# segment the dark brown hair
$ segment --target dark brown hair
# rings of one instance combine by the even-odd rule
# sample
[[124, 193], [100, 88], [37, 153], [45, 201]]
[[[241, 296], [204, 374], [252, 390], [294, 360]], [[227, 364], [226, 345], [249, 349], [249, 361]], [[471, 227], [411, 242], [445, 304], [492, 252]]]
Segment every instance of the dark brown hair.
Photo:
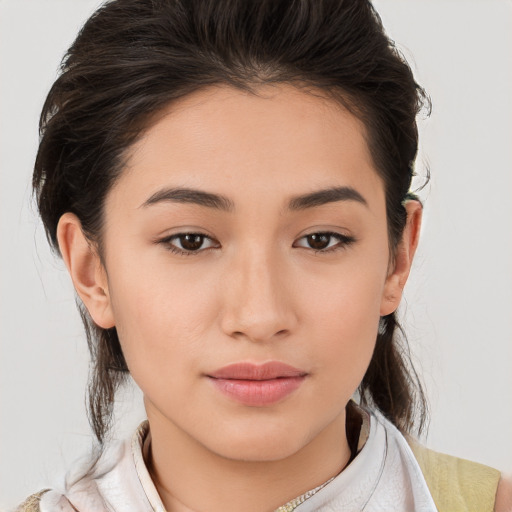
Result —
[[[385, 184], [388, 229], [391, 249], [400, 241], [406, 220], [404, 204], [409, 192], [418, 143], [416, 115], [428, 100], [414, 79], [411, 70], [384, 31], [379, 17], [368, 0], [113, 0], [106, 3], [90, 17], [63, 59], [60, 75], [52, 87], [42, 110], [40, 125], [41, 139], [34, 170], [33, 185], [49, 241], [57, 251], [56, 227], [64, 212], [76, 213], [88, 238], [100, 253], [104, 198], [123, 169], [123, 156], [152, 119], [163, 107], [197, 90], [219, 83], [256, 93], [258, 85], [286, 83], [312, 91], [317, 90], [334, 98], [364, 122], [368, 142], [377, 171]], [[415, 417], [421, 430], [426, 412], [426, 402], [416, 374], [410, 363], [405, 339], [400, 340], [395, 314], [382, 318], [373, 358], [359, 388], [362, 402], [375, 405], [403, 432], [411, 431]], [[83, 305], [79, 304], [86, 329], [92, 361], [89, 389], [89, 420], [101, 445], [111, 424], [115, 392], [128, 373], [115, 327], [105, 331], [94, 324]]]

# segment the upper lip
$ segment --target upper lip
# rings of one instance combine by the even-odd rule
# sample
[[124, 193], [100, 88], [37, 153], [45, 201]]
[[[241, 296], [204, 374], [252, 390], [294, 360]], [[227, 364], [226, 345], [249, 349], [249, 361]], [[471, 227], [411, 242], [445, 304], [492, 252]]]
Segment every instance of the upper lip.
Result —
[[276, 361], [272, 361], [261, 364], [257, 364], [248, 362], [233, 363], [223, 367], [207, 375], [210, 377], [218, 379], [249, 380], [269, 380], [279, 378], [285, 378], [305, 376], [307, 372], [281, 362]]

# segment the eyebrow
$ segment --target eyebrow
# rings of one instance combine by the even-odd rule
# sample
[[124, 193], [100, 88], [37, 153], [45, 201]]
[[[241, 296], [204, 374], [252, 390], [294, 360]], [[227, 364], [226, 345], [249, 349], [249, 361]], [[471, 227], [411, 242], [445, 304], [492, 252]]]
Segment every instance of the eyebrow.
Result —
[[341, 187], [328, 188], [292, 198], [289, 204], [289, 210], [302, 210], [323, 205], [334, 202], [343, 201], [356, 201], [368, 207], [368, 203], [360, 193], [352, 187], [343, 186]]
[[224, 196], [194, 189], [184, 188], [167, 188], [156, 192], [147, 199], [140, 207], [147, 207], [162, 202], [172, 202], [193, 204], [226, 211], [232, 211], [234, 208], [234, 204], [231, 200]]
[[[221, 195], [188, 188], [165, 188], [154, 193], [140, 206], [144, 208], [162, 202], [188, 203], [229, 212], [234, 210], [234, 205], [233, 201], [226, 197]], [[368, 207], [368, 203], [360, 193], [352, 187], [343, 186], [339, 187], [329, 188], [294, 197], [289, 201], [288, 208], [293, 211], [298, 211], [320, 206], [333, 202], [344, 201], [356, 201]]]

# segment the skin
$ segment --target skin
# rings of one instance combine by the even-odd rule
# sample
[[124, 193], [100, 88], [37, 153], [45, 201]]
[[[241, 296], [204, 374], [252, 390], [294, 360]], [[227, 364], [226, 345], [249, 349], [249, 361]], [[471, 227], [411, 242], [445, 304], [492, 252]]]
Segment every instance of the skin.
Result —
[[496, 496], [495, 509], [496, 512], [512, 512], [512, 475], [508, 475], [502, 477], [499, 483]]
[[[364, 126], [351, 114], [333, 101], [284, 85], [260, 88], [257, 96], [226, 87], [216, 87], [194, 93], [161, 113], [129, 152], [126, 168], [106, 198], [103, 261], [82, 233], [79, 220], [69, 212], [62, 217], [58, 229], [59, 246], [75, 286], [94, 321], [103, 328], [116, 327], [130, 372], [142, 390], [152, 435], [147, 463], [167, 511], [270, 511], [341, 472], [350, 457], [345, 431], [345, 406], [362, 379], [373, 352], [380, 317], [396, 311], [418, 241], [422, 206], [414, 200], [407, 203], [408, 222], [400, 245], [393, 251], [389, 248], [383, 183], [376, 171], [366, 142]], [[279, 402], [268, 406], [245, 406], [226, 397], [213, 386], [206, 375], [226, 365], [239, 362], [282, 361], [308, 373], [300, 388]], [[221, 195], [230, 202], [229, 210], [163, 198], [166, 189], [186, 188]], [[290, 208], [290, 200], [313, 192], [340, 187], [354, 189], [365, 201], [346, 198], [302, 208]], [[204, 244], [193, 255], [176, 254], [169, 249], [181, 245], [177, 233], [202, 233]], [[334, 232], [323, 250], [312, 249], [308, 234]]]

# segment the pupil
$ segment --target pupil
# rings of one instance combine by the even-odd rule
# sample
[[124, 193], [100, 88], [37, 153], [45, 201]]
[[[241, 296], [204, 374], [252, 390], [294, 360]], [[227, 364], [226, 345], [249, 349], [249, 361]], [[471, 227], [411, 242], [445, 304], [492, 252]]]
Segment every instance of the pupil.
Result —
[[312, 234], [307, 237], [310, 247], [318, 250], [326, 248], [329, 244], [330, 240], [330, 236], [325, 234]]
[[203, 241], [203, 235], [189, 234], [191, 235], [184, 235], [180, 237], [180, 241], [183, 248], [187, 250], [191, 250], [192, 251], [200, 249], [202, 245]]

